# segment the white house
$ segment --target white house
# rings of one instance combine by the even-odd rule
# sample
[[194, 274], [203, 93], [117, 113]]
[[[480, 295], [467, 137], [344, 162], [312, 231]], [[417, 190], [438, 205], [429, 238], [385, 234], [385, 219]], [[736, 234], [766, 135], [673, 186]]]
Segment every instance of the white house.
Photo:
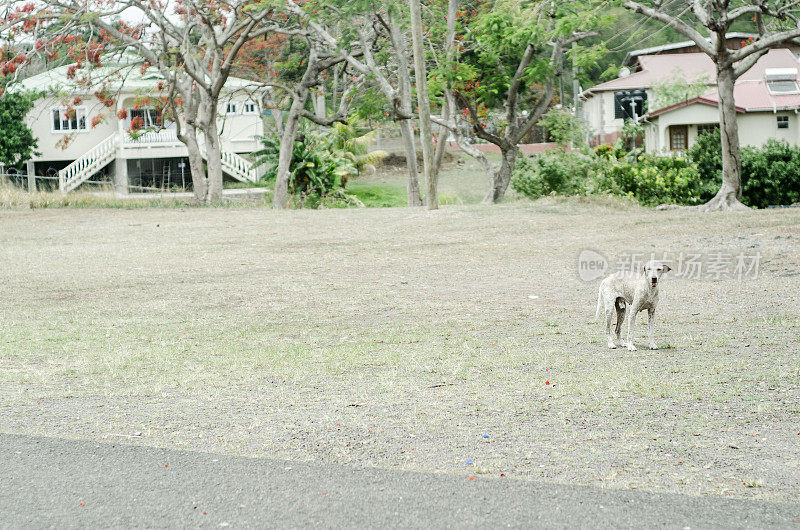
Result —
[[[618, 138], [626, 120], [631, 119], [637, 120], [652, 108], [653, 87], [657, 85], [673, 82], [697, 83], [711, 87], [716, 86], [716, 71], [714, 63], [706, 54], [702, 53], [694, 42], [686, 41], [632, 51], [627, 54], [618, 78], [597, 85], [583, 91], [579, 96], [583, 104], [583, 115], [590, 129], [593, 144], [612, 143]], [[742, 47], [753, 34], [742, 33], [728, 33], [725, 45], [732, 49]]]
[[[773, 49], [759, 59], [757, 63], [737, 80], [734, 87], [734, 97], [737, 113], [740, 145], [762, 146], [768, 139], [783, 139], [794, 145], [800, 145], [800, 88], [798, 84], [798, 70], [800, 64], [792, 51], [788, 49]], [[655, 109], [645, 117], [645, 150], [651, 153], [679, 153], [691, 146], [702, 131], [719, 127], [718, 95], [715, 88], [698, 97], [659, 109]]]
[[[177, 138], [175, 124], [161, 123], [161, 114], [156, 103], [163, 87], [163, 78], [153, 67], [142, 72], [139, 66], [105, 67], [93, 72], [93, 79], [104, 79], [104, 84], [83, 88], [73, 79], [84, 74], [80, 72], [70, 80], [67, 65], [22, 80], [15, 89], [34, 90], [43, 93], [25, 119], [38, 141], [38, 153], [33, 160], [37, 175], [58, 176], [61, 191], [71, 191], [87, 181], [104, 175], [113, 181], [116, 191], [123, 193], [131, 191], [189, 185], [190, 179], [186, 147]], [[262, 118], [260, 88], [253, 82], [232, 76], [225, 85], [218, 118], [222, 149], [223, 172], [228, 176], [241, 181], [257, 181], [262, 172], [241, 155], [252, 153], [260, 147], [258, 139], [264, 132]], [[138, 131], [130, 133], [133, 122], [143, 125]]]
[[582, 93], [584, 115], [593, 137], [594, 144], [612, 143], [618, 138], [626, 120], [631, 119], [637, 120], [646, 113], [648, 99], [651, 99], [653, 86], [679, 77], [686, 81], [699, 80], [706, 84], [715, 84], [716, 73], [713, 61], [705, 53], [682, 53], [680, 54], [644, 55], [638, 58], [636, 71], [631, 72], [624, 68], [618, 78], [595, 86]]

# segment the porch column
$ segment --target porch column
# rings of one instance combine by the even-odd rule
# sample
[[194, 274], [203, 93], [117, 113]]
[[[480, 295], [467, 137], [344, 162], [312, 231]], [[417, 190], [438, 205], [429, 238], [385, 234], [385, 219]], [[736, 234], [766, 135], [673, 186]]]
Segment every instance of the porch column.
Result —
[[114, 161], [113, 181], [115, 190], [116, 193], [126, 195], [129, 193], [129, 181], [127, 167], [127, 159], [117, 156]]

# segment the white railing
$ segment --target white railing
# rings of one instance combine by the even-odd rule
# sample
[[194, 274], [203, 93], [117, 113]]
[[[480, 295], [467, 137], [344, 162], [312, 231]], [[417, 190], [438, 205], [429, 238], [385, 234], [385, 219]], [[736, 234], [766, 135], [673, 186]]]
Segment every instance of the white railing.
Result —
[[[262, 166], [256, 167], [249, 161], [232, 152], [222, 151], [220, 155], [222, 168], [225, 172], [238, 180], [242, 181], [257, 182], [264, 175], [264, 169]], [[201, 143], [200, 151], [203, 158], [208, 160], [208, 156], [204, 146]]]
[[134, 147], [147, 146], [155, 144], [172, 144], [179, 143], [176, 129], [172, 128], [156, 131], [149, 131], [145, 132], [140, 135], [133, 137], [127, 132], [123, 134], [123, 145], [126, 147]]
[[62, 192], [68, 192], [76, 188], [83, 182], [87, 180], [109, 162], [115, 158], [117, 145], [117, 135], [113, 134], [88, 151], [83, 155], [58, 172], [59, 182], [59, 187]]
[[231, 152], [222, 152], [221, 156], [223, 168], [226, 168], [231, 175], [240, 179], [255, 182], [259, 180], [263, 174], [263, 167], [254, 167], [251, 162]]

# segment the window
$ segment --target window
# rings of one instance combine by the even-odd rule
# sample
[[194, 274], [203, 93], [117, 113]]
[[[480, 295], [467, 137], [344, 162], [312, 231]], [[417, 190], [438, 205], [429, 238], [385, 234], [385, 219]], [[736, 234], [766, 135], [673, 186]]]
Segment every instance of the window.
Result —
[[788, 129], [789, 127], [789, 117], [787, 116], [778, 116], [776, 117], [777, 121], [777, 128], [780, 129]]
[[800, 93], [797, 82], [794, 80], [772, 80], [767, 82], [767, 85], [770, 93], [778, 95], [783, 94], [796, 94]]
[[228, 104], [227, 102], [226, 114], [237, 114], [238, 110], [238, 104], [234, 102], [229, 102]]
[[156, 127], [161, 125], [161, 113], [155, 109], [131, 109], [129, 113], [130, 120], [132, 121], [137, 117], [142, 119], [143, 127]]
[[248, 101], [244, 103], [243, 110], [243, 114], [257, 114], [257, 106], [255, 102], [251, 101]]
[[673, 125], [669, 127], [670, 150], [677, 151], [681, 151], [687, 149], [687, 125]]
[[63, 107], [51, 108], [52, 124], [52, 132], [62, 132], [66, 133], [86, 130], [86, 107], [71, 108]]
[[697, 130], [698, 136], [709, 133], [716, 133], [719, 129], [719, 124], [701, 124], [697, 126]]
[[632, 91], [622, 91], [614, 93], [614, 97], [615, 119], [632, 119], [644, 115], [644, 103], [647, 99], [647, 93], [643, 90], [634, 90]]

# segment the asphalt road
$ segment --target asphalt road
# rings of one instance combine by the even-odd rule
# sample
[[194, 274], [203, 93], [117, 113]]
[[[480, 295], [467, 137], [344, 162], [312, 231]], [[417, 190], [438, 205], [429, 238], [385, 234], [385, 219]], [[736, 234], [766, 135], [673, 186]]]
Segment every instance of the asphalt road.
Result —
[[800, 528], [800, 504], [781, 504], [710, 497], [698, 497], [628, 491], [602, 490], [592, 487], [488, 478], [348, 467], [330, 464], [305, 463], [160, 449], [129, 445], [0, 434], [0, 528], [218, 527], [432, 527], [481, 526], [615, 528]]

